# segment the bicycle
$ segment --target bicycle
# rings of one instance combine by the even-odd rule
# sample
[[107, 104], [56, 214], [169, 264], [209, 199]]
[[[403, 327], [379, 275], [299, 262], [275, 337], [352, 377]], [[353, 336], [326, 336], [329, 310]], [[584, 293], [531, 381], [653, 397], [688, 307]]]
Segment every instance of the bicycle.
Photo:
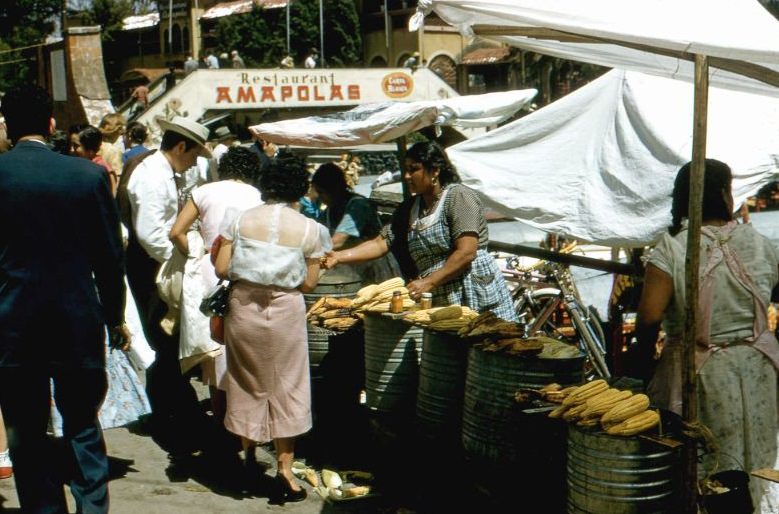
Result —
[[595, 315], [583, 304], [568, 267], [564, 265], [545, 261], [531, 269], [521, 269], [518, 259], [514, 257], [506, 259], [506, 267], [503, 271], [508, 282], [517, 284], [511, 293], [514, 306], [527, 337], [541, 334], [568, 342], [572, 339], [585, 356], [585, 374], [588, 380], [595, 378], [610, 378], [611, 374], [606, 363], [605, 336]]

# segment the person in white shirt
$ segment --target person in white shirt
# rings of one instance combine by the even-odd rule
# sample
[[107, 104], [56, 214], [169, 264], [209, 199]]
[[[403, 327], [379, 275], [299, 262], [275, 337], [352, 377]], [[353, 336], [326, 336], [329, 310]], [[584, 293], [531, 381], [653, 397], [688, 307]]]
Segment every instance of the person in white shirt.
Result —
[[152, 409], [151, 422], [152, 438], [174, 457], [183, 457], [203, 448], [213, 439], [208, 435], [213, 429], [208, 418], [201, 410], [194, 390], [179, 368], [178, 334], [168, 335], [159, 325], [167, 310], [157, 291], [156, 278], [160, 265], [171, 257], [174, 249], [168, 235], [178, 213], [181, 193], [185, 184], [185, 173], [195, 166], [199, 155], [209, 153], [204, 145], [209, 133], [208, 128], [186, 118], [177, 117], [169, 121], [163, 119], [158, 123], [164, 131], [159, 151], [146, 157], [131, 172], [126, 189], [131, 218], [126, 256], [127, 278], [142, 317], [142, 325], [148, 341], [156, 351], [156, 359], [147, 372], [147, 391]]
[[219, 69], [220, 67], [219, 59], [212, 53], [209, 53], [207, 57], [206, 58], [206, 63], [208, 68], [211, 69]]
[[[206, 251], [209, 252], [219, 234], [221, 224], [228, 210], [244, 211], [262, 203], [260, 192], [256, 186], [260, 171], [260, 161], [256, 154], [247, 148], [238, 146], [227, 149], [219, 165], [219, 180], [205, 184], [193, 190], [190, 198], [179, 214], [170, 232], [170, 240], [182, 253], [199, 264], [201, 283], [192, 283], [189, 292], [185, 281], [183, 285], [183, 295], [200, 294], [195, 303], [199, 305], [204, 295], [213, 290], [218, 282], [209, 254], [193, 254], [188, 239], [194, 236], [190, 232], [196, 220], [201, 221], [198, 225], [198, 232], [203, 241]], [[198, 355], [193, 351], [185, 352], [187, 348], [182, 340], [180, 351], [183, 368], [186, 360], [197, 361], [201, 365], [203, 383], [209, 386], [213, 412], [218, 421], [224, 418], [225, 393], [224, 375], [226, 370], [226, 352], [206, 356]]]
[[308, 69], [312, 69], [317, 67], [319, 58], [317, 49], [312, 49], [310, 54], [306, 58], [304, 62], [304, 67]]

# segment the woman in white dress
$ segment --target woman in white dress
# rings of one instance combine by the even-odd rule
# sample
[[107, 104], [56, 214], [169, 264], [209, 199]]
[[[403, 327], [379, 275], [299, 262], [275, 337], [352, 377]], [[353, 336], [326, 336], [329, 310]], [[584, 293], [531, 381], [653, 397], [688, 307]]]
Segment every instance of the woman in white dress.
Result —
[[[233, 147], [224, 154], [220, 161], [218, 171], [219, 181], [202, 185], [193, 190], [190, 198], [181, 211], [170, 232], [170, 238], [174, 245], [185, 255], [189, 254], [188, 239], [187, 234], [198, 220], [198, 229], [208, 252], [219, 234], [219, 228], [228, 209], [240, 212], [262, 203], [260, 192], [255, 186], [259, 175], [260, 163], [258, 156], [247, 148]], [[203, 383], [209, 386], [214, 414], [221, 420], [224, 415], [224, 407], [225, 403], [223, 378], [226, 370], [226, 350], [223, 346], [223, 351], [214, 356], [205, 357], [200, 363]], [[200, 258], [203, 291], [210, 292], [218, 282], [210, 256], [206, 254]]]
[[254, 443], [273, 441], [277, 457], [276, 500], [283, 503], [303, 500], [307, 494], [295, 481], [291, 468], [294, 452], [294, 437], [308, 431], [312, 425], [310, 383], [304, 293], [312, 291], [317, 285], [320, 259], [331, 246], [329, 233], [324, 226], [298, 212], [296, 202], [308, 189], [308, 174], [302, 160], [292, 156], [275, 158], [260, 179], [260, 188], [265, 204], [248, 210], [226, 225], [221, 234], [224, 239], [216, 259], [216, 274], [233, 282], [225, 325], [225, 336], [227, 347], [227, 399], [226, 428], [241, 437], [246, 456]]

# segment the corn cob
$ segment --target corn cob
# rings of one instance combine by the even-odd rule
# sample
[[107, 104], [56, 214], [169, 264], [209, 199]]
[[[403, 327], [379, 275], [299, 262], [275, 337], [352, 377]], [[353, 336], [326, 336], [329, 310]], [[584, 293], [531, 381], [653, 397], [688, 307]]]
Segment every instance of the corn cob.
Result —
[[597, 427], [599, 424], [599, 420], [596, 418], [582, 418], [577, 421], [577, 425], [582, 427], [589, 428]]
[[451, 306], [444, 307], [429, 314], [431, 322], [435, 322], [439, 321], [452, 319], [456, 319], [461, 317], [463, 313], [462, 307], [459, 305], [449, 305]]
[[338, 317], [324, 320], [322, 324], [324, 328], [327, 328], [339, 330], [345, 330], [352, 327], [354, 325], [360, 320], [350, 317]]
[[343, 298], [325, 297], [324, 305], [328, 310], [333, 309], [348, 309], [352, 307], [352, 300], [348, 298]]
[[572, 422], [578, 420], [581, 416], [581, 415], [586, 409], [586, 404], [582, 403], [577, 405], [573, 406], [564, 413], [562, 417], [565, 421]]
[[368, 495], [370, 491], [370, 486], [357, 486], [346, 489], [343, 489], [343, 498], [351, 498]]
[[601, 417], [601, 424], [605, 427], [609, 425], [617, 424], [629, 418], [646, 411], [649, 406], [649, 398], [644, 394], [637, 394], [617, 403]]
[[376, 284], [372, 284], [362, 288], [358, 290], [356, 296], [363, 298], [371, 298], [375, 296], [378, 285]]
[[586, 401], [587, 406], [587, 410], [583, 413], [582, 417], [587, 418], [599, 418], [618, 403], [631, 397], [633, 393], [628, 390], [620, 391], [613, 388], [606, 392], [615, 391], [615, 394], [611, 394], [606, 397], [602, 397], [599, 395]]
[[446, 319], [438, 321], [432, 322], [427, 327], [432, 330], [441, 331], [456, 332], [465, 325], [467, 324], [467, 320], [459, 318], [455, 319]]
[[326, 299], [326, 297], [321, 297], [310, 307], [306, 315], [309, 317], [314, 314], [314, 312], [319, 310], [320, 308], [324, 303]]
[[551, 383], [544, 386], [539, 390], [542, 392], [562, 391], [562, 386], [559, 384], [555, 383]]
[[402, 286], [399, 286], [376, 295], [369, 301], [373, 302], [377, 302], [382, 303], [391, 300], [395, 291], [400, 291], [402, 296], [407, 297], [409, 293], [406, 287]]
[[378, 284], [374, 292], [374, 296], [376, 296], [386, 292], [395, 290], [405, 286], [405, 283], [403, 279], [399, 277], [395, 277]]
[[326, 320], [332, 318], [347, 317], [350, 315], [350, 311], [347, 309], [332, 309], [334, 310], [329, 310], [322, 313], [317, 316], [321, 319]]
[[571, 393], [566, 398], [563, 402], [564, 405], [577, 405], [584, 402], [587, 399], [609, 388], [608, 383], [604, 380], [598, 379], [581, 386]]
[[626, 419], [619, 423], [611, 426], [606, 429], [607, 433], [612, 435], [631, 436], [645, 431], [659, 424], [660, 420], [660, 416], [658, 412], [651, 410], [645, 410], [645, 411]]
[[561, 418], [563, 415], [568, 409], [568, 407], [566, 406], [561, 405], [553, 410], [549, 413], [548, 417], [553, 418]]

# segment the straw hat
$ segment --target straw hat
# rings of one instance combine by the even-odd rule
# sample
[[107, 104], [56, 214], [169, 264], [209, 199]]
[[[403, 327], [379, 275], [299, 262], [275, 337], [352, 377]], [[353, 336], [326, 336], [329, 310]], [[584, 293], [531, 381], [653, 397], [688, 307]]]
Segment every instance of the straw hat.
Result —
[[233, 137], [233, 135], [228, 127], [224, 126], [220, 126], [214, 130], [213, 135], [213, 139], [220, 141]]
[[210, 156], [210, 152], [205, 145], [209, 135], [209, 128], [185, 117], [177, 116], [170, 120], [159, 119], [158, 123], [163, 132], [172, 131], [184, 136], [198, 144]]

